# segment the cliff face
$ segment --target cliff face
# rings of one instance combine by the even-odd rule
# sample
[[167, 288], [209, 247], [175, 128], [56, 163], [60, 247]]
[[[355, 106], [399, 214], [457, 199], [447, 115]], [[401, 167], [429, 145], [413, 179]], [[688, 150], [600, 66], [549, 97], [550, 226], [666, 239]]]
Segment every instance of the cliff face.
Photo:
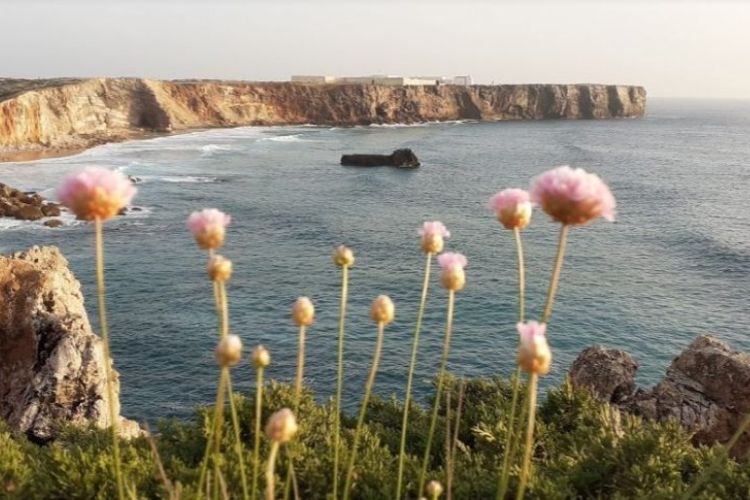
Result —
[[0, 152], [85, 148], [96, 144], [141, 136], [150, 133], [163, 133], [194, 128], [223, 127], [246, 125], [323, 124], [350, 125], [456, 120], [581, 119], [640, 117], [645, 113], [646, 93], [642, 87], [598, 85], [536, 85], [395, 87], [367, 85], [306, 85], [287, 83], [262, 83], [207, 81], [158, 81], [138, 79], [51, 80], [47, 82], [0, 80]]

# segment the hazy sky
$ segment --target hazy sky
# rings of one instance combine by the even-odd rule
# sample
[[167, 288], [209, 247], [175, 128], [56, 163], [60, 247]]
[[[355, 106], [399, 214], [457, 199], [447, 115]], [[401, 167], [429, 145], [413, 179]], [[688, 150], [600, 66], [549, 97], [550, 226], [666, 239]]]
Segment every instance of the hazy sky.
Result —
[[169, 0], [133, 1], [117, 0], [0, 0], [0, 77], [95, 76], [140, 76], [156, 78], [208, 78], [286, 80], [292, 73], [349, 75], [379, 73], [418, 75], [471, 74], [478, 83], [558, 83], [595, 82], [645, 85], [651, 96], [677, 96], [750, 98], [750, 1], [727, 2], [664, 0], [597, 1], [529, 0], [524, 2], [453, 0], [411, 2], [352, 0], [345, 1]]

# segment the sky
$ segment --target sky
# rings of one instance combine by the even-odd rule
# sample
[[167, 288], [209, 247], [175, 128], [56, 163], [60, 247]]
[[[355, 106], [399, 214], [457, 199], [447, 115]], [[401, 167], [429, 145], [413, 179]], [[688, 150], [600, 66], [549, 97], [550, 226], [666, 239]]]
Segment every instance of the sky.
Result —
[[359, 75], [364, 74], [428, 75], [472, 75], [476, 83], [607, 83], [644, 85], [651, 97], [706, 97], [750, 99], [750, 0], [720, 1], [651, 0], [607, 1], [528, 0], [524, 1], [430, 0], [337, 0], [308, 1], [212, 0], [0, 0], [0, 77], [131, 76], [154, 78], [206, 78], [260, 80], [288, 80], [291, 74]]

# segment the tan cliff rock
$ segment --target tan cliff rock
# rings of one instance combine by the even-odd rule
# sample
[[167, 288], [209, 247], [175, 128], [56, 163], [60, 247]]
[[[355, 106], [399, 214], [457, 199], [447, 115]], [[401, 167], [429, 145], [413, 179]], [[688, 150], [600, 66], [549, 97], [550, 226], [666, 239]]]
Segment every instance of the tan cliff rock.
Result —
[[[102, 342], [92, 331], [84, 306], [80, 285], [68, 268], [67, 261], [55, 247], [34, 247], [27, 251], [8, 256], [0, 256], [0, 419], [6, 420], [11, 428], [25, 433], [38, 443], [54, 439], [61, 423], [84, 425], [92, 423], [106, 428], [110, 421], [107, 406], [107, 395]], [[126, 437], [137, 435], [140, 431], [136, 423], [119, 417], [121, 434]], [[118, 374], [112, 370], [116, 399], [114, 406], [118, 415], [120, 410]]]
[[430, 86], [318, 85], [216, 81], [162, 81], [128, 78], [111, 79], [59, 80], [0, 80], [0, 154], [34, 151], [81, 149], [102, 143], [190, 129], [250, 125], [281, 125], [308, 124], [355, 125], [460, 120], [585, 119], [639, 117], [645, 114], [646, 93], [643, 87], [590, 84], [558, 85]]

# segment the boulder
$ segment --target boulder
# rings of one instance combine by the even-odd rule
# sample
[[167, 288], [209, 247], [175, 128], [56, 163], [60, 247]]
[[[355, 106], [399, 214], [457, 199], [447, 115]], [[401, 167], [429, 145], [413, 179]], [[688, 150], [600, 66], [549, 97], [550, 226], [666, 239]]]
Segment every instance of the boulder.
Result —
[[41, 207], [29, 204], [24, 204], [26, 205], [22, 205], [15, 211], [14, 216], [16, 219], [33, 221], [38, 220], [44, 217], [44, 214]]
[[[595, 347], [584, 350], [574, 363], [570, 372], [571, 381], [575, 386], [588, 388], [596, 397], [614, 404], [624, 411], [657, 421], [674, 420], [693, 433], [693, 441], [697, 444], [727, 443], [750, 410], [750, 354], [732, 351], [726, 343], [708, 336], [699, 336], [670, 364], [663, 380], [650, 390], [639, 389], [635, 391], [633, 380], [637, 366], [627, 353]], [[737, 458], [747, 456], [750, 449], [750, 432], [745, 432], [732, 449], [732, 455]]]
[[[34, 247], [27, 251], [8, 256], [0, 256], [0, 418], [5, 419], [12, 429], [25, 433], [35, 442], [45, 442], [54, 439], [62, 422], [80, 425], [94, 424], [103, 428], [110, 424], [102, 342], [92, 331], [84, 306], [80, 285], [68, 268], [67, 261], [56, 247]], [[119, 386], [118, 373], [111, 369], [115, 397], [114, 406], [123, 436], [130, 437], [140, 432], [136, 423], [120, 418]]]
[[42, 213], [47, 217], [56, 217], [61, 215], [61, 210], [59, 205], [52, 203], [47, 203], [43, 205], [42, 204], [41, 209]]
[[341, 165], [350, 166], [362, 166], [366, 167], [379, 166], [392, 166], [402, 168], [415, 168], [420, 166], [420, 162], [411, 149], [398, 149], [389, 155], [365, 154], [360, 154], [342, 155], [341, 160]]
[[54, 218], [52, 219], [47, 220], [44, 222], [44, 226], [52, 228], [55, 228], [63, 226], [63, 222], [59, 219]]

